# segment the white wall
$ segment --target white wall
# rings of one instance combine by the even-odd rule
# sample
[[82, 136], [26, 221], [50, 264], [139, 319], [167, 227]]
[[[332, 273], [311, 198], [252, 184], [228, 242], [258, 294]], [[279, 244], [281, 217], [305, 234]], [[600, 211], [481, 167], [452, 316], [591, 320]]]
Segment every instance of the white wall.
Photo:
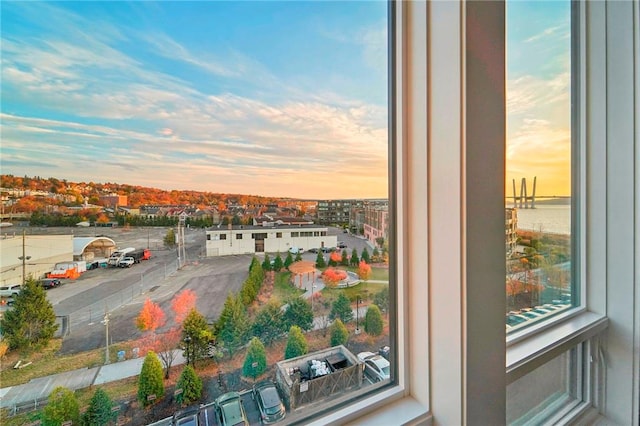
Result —
[[30, 257], [24, 264], [27, 278], [30, 274], [35, 278], [42, 278], [46, 273], [51, 271], [56, 262], [73, 261], [73, 235], [25, 235], [23, 240], [23, 235], [4, 235], [0, 242], [0, 284], [17, 284], [22, 282], [23, 263], [19, 258], [23, 255], [23, 245], [25, 256]]

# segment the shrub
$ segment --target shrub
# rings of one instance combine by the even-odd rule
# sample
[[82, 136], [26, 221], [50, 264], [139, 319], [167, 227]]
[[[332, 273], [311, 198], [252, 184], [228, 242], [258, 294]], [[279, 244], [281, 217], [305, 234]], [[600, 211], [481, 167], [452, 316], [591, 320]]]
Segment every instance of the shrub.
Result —
[[257, 337], [253, 337], [250, 343], [244, 362], [242, 370], [243, 376], [256, 378], [264, 373], [267, 368], [266, 352], [263, 343]]
[[349, 336], [348, 331], [345, 326], [340, 319], [336, 319], [330, 327], [330, 345], [333, 346], [342, 345], [346, 344]]
[[188, 365], [184, 367], [177, 384], [177, 389], [183, 389], [181, 394], [177, 395], [176, 399], [179, 404], [188, 405], [200, 399], [202, 394], [203, 385], [202, 381], [192, 366]]
[[377, 336], [382, 334], [383, 328], [383, 322], [381, 313], [379, 308], [374, 303], [368, 307], [367, 312], [365, 318], [365, 332], [373, 336]]
[[48, 402], [43, 411], [42, 420], [42, 424], [46, 426], [58, 426], [65, 422], [70, 421], [74, 424], [78, 423], [80, 418], [79, 404], [73, 391], [65, 387], [60, 386], [55, 388], [54, 388], [48, 398]]
[[300, 328], [296, 326], [291, 326], [287, 343], [285, 350], [284, 358], [289, 359], [297, 357], [303, 355], [307, 353], [308, 349], [307, 341]]
[[149, 400], [149, 395], [155, 395], [156, 400], [164, 395], [163, 370], [162, 366], [155, 352], [149, 351], [145, 358], [138, 381], [138, 391], [137, 395], [140, 403], [144, 408], [154, 403], [154, 401]]

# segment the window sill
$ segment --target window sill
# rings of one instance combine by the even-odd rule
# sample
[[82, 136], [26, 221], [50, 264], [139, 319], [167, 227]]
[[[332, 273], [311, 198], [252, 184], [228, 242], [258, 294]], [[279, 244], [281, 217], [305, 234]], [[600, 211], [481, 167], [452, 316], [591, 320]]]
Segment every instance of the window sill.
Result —
[[311, 426], [330, 425], [374, 425], [386, 426], [391, 424], [398, 425], [421, 425], [430, 426], [432, 422], [431, 416], [426, 407], [414, 398], [410, 396], [403, 396], [403, 392], [398, 386], [387, 391], [383, 391], [356, 403], [335, 411], [315, 421], [307, 424]]
[[[508, 341], [506, 357], [506, 364], [507, 384], [511, 383], [549, 361], [562, 353], [567, 351], [576, 345], [592, 337], [605, 329], [608, 324], [608, 320], [605, 316], [591, 312], [582, 312], [563, 321], [559, 321], [542, 331], [523, 338], [512, 343]], [[522, 336], [516, 336], [517, 340]]]

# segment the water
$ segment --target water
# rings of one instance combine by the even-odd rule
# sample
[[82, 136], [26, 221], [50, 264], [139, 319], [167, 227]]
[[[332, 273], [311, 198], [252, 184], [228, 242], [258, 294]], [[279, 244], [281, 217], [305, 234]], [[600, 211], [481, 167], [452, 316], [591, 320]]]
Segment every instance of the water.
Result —
[[562, 234], [570, 234], [571, 222], [571, 205], [550, 205], [538, 204], [535, 209], [518, 209], [517, 213], [518, 219], [518, 227], [519, 229]]

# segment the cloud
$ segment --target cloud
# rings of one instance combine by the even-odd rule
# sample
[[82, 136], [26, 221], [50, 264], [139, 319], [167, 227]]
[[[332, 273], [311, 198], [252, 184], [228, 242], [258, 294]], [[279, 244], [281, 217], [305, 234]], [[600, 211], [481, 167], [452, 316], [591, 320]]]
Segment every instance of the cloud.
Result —
[[550, 38], [557, 38], [555, 37], [563, 38], [569, 35], [567, 30], [568, 26], [564, 24], [559, 25], [547, 28], [540, 32], [524, 40], [525, 43], [530, 43]]
[[570, 107], [570, 72], [561, 72], [546, 79], [532, 75], [526, 75], [513, 79], [508, 79], [507, 90], [507, 112], [511, 115], [532, 113], [539, 116], [539, 112], [560, 105]]

